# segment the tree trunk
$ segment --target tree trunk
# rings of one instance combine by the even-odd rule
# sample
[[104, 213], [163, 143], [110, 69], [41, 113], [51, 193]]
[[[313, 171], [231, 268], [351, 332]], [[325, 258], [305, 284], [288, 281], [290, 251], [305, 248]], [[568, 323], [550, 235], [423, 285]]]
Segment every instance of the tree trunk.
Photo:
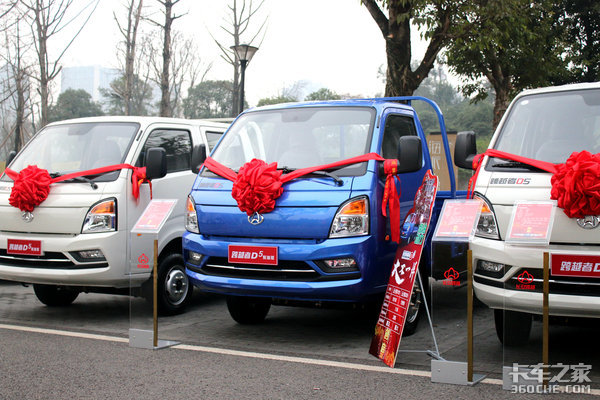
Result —
[[495, 96], [493, 114], [493, 132], [496, 129], [510, 102], [510, 98], [509, 89], [505, 87], [495, 87]]
[[171, 0], [167, 0], [163, 3], [165, 7], [165, 23], [163, 27], [164, 32], [163, 51], [163, 63], [160, 83], [161, 93], [160, 112], [160, 116], [167, 117], [172, 117], [172, 111], [170, 101], [170, 92], [169, 77], [171, 57], [171, 28], [173, 20], [172, 15], [172, 8], [173, 4]]

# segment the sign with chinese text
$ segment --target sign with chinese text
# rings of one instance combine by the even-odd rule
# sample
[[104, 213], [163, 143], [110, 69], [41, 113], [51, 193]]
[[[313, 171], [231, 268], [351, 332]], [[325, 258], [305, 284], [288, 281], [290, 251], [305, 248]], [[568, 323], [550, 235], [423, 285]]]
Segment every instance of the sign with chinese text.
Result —
[[7, 254], [24, 255], [42, 255], [42, 246], [40, 240], [31, 240], [11, 239], [7, 239]]
[[278, 248], [273, 246], [251, 246], [229, 245], [228, 248], [228, 262], [231, 263], [253, 264], [264, 265], [278, 265]]
[[434, 235], [433, 240], [450, 240], [454, 241], [459, 240], [469, 240], [474, 234], [481, 210], [482, 202], [478, 199], [470, 199], [468, 200], [445, 200], [436, 228]]
[[557, 253], [551, 253], [550, 257], [551, 275], [556, 276], [571, 276], [595, 278], [600, 278], [600, 255], [565, 254]]
[[556, 201], [519, 201], [514, 204], [513, 211], [506, 239], [506, 243], [517, 244], [531, 244], [548, 245], [550, 240], [550, 235], [556, 207]]
[[168, 218], [177, 202], [177, 199], [152, 199], [134, 226], [132, 230], [133, 233], [158, 233]]
[[438, 184], [437, 177], [428, 171], [424, 178], [421, 186], [417, 191], [413, 205], [405, 219], [402, 227], [401, 242], [398, 248], [386, 291], [384, 300], [370, 347], [369, 353], [382, 360], [386, 365], [393, 367], [395, 363], [397, 354], [412, 293], [421, 254], [430, 222], [431, 212], [435, 199]]

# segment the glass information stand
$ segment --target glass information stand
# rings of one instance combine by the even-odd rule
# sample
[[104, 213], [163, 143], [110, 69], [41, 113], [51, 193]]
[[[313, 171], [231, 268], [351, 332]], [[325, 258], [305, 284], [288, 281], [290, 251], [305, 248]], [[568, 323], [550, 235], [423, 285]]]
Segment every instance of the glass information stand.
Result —
[[472, 275], [471, 254], [469, 250], [469, 240], [473, 235], [481, 208], [481, 202], [477, 200], [446, 200], [441, 212], [432, 241], [431, 256], [432, 261], [431, 298], [432, 319], [435, 331], [440, 358], [431, 360], [431, 382], [471, 385], [478, 383], [485, 376], [474, 372], [474, 340], [478, 332], [474, 328], [474, 319], [478, 319], [474, 314], [472, 290]]
[[[148, 205], [136, 223], [131, 232], [131, 245], [129, 257], [130, 279], [130, 319], [129, 342], [131, 347], [151, 349], [158, 349], [168, 347], [177, 344], [177, 342], [158, 339], [158, 306], [157, 302], [158, 278], [158, 240], [161, 230], [178, 200], [159, 200], [153, 199]], [[150, 272], [150, 277], [148, 280], [148, 272]]]

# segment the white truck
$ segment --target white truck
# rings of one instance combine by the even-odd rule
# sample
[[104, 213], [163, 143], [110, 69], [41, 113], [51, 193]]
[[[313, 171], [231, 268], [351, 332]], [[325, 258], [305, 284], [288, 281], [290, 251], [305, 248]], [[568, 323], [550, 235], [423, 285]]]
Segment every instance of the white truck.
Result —
[[[595, 264], [600, 272], [600, 215], [585, 215], [578, 218], [570, 218], [558, 207], [555, 212], [548, 247], [507, 244], [505, 240], [515, 201], [532, 201], [551, 200], [551, 174], [526, 163], [488, 156], [482, 159], [473, 194], [484, 202], [475, 237], [470, 244], [473, 254], [474, 278], [474, 290], [477, 297], [494, 310], [496, 331], [500, 341], [507, 345], [525, 344], [529, 338], [533, 314], [542, 314], [543, 252], [572, 255], [577, 258], [587, 257], [583, 267], [593, 269]], [[600, 152], [600, 83], [558, 86], [524, 91], [514, 99], [500, 122], [488, 148], [528, 158], [554, 164], [564, 163], [575, 152], [587, 151], [593, 154]], [[600, 317], [600, 273], [596, 276], [550, 276], [549, 313], [554, 316], [581, 317]], [[476, 149], [473, 135], [463, 134], [458, 136], [455, 151], [455, 163], [462, 168], [471, 168]], [[521, 284], [525, 275], [528, 284]]]
[[132, 239], [130, 231], [152, 197], [158, 199], [178, 199], [176, 207], [162, 229], [158, 241], [158, 299], [159, 311], [164, 315], [182, 312], [192, 293], [183, 265], [181, 243], [184, 226], [183, 218], [187, 196], [207, 150], [213, 147], [227, 128], [227, 124], [206, 121], [148, 117], [95, 117], [57, 122], [48, 125], [38, 132], [17, 155], [11, 154], [7, 168], [15, 174], [33, 165], [47, 171], [51, 178], [80, 171], [121, 164], [146, 168], [146, 174], [151, 183], [140, 184], [137, 200], [133, 195], [132, 168], [125, 168], [93, 175], [86, 175], [50, 184], [48, 197], [28, 213], [8, 203], [16, 182], [5, 173], [0, 179], [0, 279], [32, 284], [36, 295], [41, 302], [49, 306], [62, 306], [71, 304], [81, 292], [145, 295], [153, 268], [143, 269], [130, 268], [137, 261], [132, 259]]

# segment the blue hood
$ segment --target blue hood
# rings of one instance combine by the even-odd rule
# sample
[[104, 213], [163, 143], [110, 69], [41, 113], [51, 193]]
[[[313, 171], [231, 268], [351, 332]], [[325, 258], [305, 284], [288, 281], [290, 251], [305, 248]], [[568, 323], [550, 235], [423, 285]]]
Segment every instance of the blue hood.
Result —
[[330, 177], [300, 179], [284, 184], [284, 192], [276, 201], [276, 207], [272, 212], [264, 214], [264, 221], [258, 225], [253, 225], [248, 222], [248, 216], [240, 210], [231, 195], [232, 182], [221, 178], [198, 177], [192, 190], [192, 196], [196, 205], [200, 230], [201, 234], [235, 237], [308, 239], [327, 239], [331, 223], [339, 206], [351, 197], [353, 177], [342, 177], [343, 183], [340, 187]]

